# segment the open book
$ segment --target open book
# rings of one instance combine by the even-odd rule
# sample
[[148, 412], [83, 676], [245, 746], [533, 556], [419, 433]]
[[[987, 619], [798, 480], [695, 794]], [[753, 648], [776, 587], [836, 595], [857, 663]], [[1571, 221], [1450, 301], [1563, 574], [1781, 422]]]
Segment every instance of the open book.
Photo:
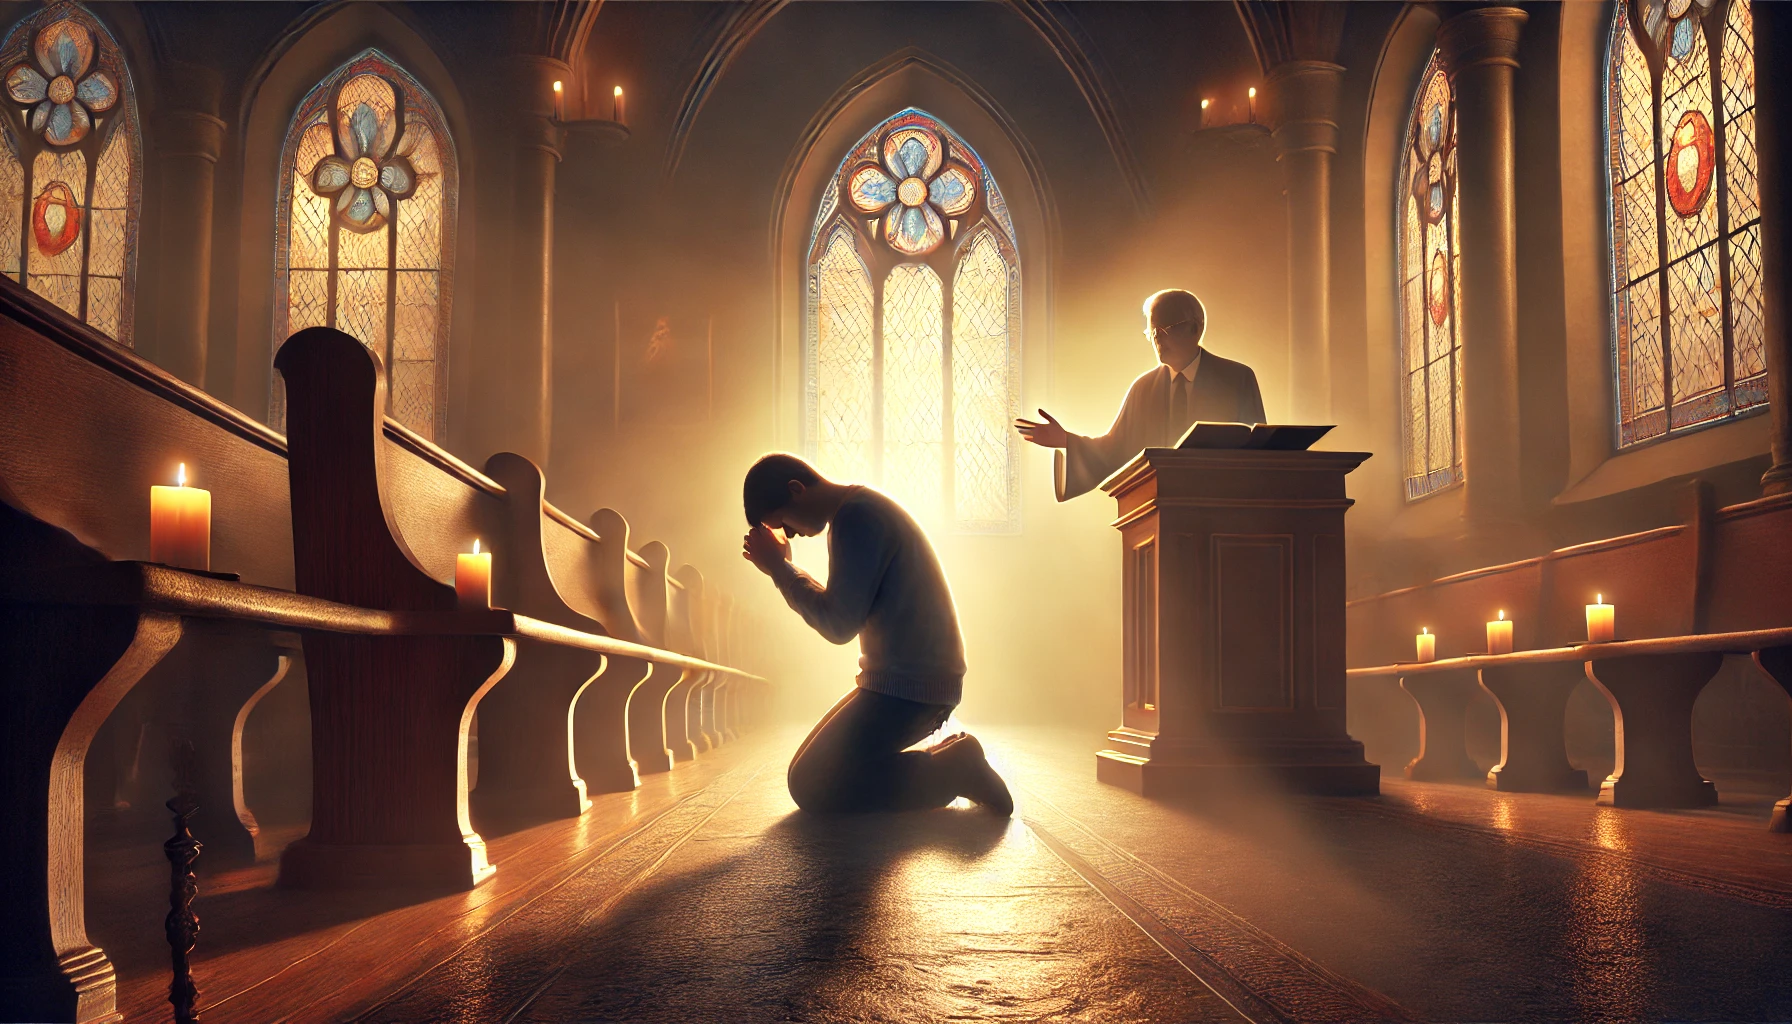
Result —
[[1269, 450], [1306, 450], [1332, 429], [1332, 425], [1283, 425], [1196, 421], [1174, 446], [1179, 449], [1246, 449]]

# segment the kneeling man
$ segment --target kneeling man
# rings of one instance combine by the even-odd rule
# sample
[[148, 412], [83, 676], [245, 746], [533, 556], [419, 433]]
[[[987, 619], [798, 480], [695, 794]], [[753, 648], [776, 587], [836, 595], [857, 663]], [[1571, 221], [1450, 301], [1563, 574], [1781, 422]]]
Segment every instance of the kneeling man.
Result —
[[[960, 700], [965, 661], [955, 610], [944, 574], [925, 534], [900, 504], [872, 488], [826, 481], [812, 466], [790, 454], [771, 454], [754, 463], [744, 481], [744, 511], [750, 527], [742, 555], [771, 578], [790, 606], [827, 640], [842, 645], [858, 635], [862, 651], [857, 687], [825, 716], [800, 747], [787, 773], [790, 795], [804, 810], [834, 812], [941, 808], [961, 795], [1004, 817], [1013, 811], [1012, 798], [975, 737], [960, 733], [927, 750], [906, 749], [939, 729]], [[815, 536], [828, 529], [829, 573], [826, 588], [791, 563], [787, 535]]]

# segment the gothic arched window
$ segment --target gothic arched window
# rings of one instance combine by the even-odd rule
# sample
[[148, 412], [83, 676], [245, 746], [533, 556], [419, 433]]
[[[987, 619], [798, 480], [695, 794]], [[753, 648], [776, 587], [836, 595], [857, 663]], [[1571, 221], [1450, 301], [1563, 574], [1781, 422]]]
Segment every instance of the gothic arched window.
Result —
[[1464, 480], [1461, 438], [1460, 306], [1457, 285], [1460, 263], [1456, 142], [1457, 127], [1454, 97], [1440, 52], [1434, 54], [1418, 86], [1410, 116], [1399, 184], [1401, 217], [1402, 384], [1405, 424], [1405, 494], [1412, 501]]
[[[454, 145], [438, 104], [413, 78], [377, 50], [368, 50], [320, 82], [301, 102], [287, 134], [282, 159], [276, 237], [274, 335], [277, 344], [304, 327], [330, 326], [352, 334], [380, 356], [388, 372], [388, 415], [427, 438], [440, 439], [444, 431], [453, 240], [456, 217], [457, 163]], [[284, 391], [276, 372], [269, 421], [280, 427], [284, 420]]]
[[1607, 82], [1618, 444], [1627, 446], [1764, 407], [1767, 403], [1760, 272], [1760, 212], [1755, 160], [1753, 32], [1749, 0], [1649, 0], [1620, 3], [1610, 37]]
[[8, 102], [0, 136], [0, 271], [122, 344], [131, 346], [142, 155], [135, 96], [129, 72], [114, 38], [94, 16], [75, 3], [51, 4], [15, 25], [0, 46]]
[[996, 184], [980, 158], [962, 139], [934, 117], [911, 107], [880, 124], [851, 148], [824, 192], [807, 257], [804, 431], [807, 448], [825, 474], [877, 483], [919, 515], [972, 531], [1009, 531], [1018, 525], [1018, 464], [1011, 421], [1019, 409], [1020, 275], [1012, 221]]

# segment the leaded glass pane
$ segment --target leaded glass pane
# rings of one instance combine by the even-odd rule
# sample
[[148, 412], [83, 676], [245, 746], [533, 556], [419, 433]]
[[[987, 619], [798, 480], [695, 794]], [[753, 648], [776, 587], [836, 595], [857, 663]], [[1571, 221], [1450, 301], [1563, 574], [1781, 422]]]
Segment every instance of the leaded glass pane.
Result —
[[399, 240], [398, 267], [403, 270], [440, 268], [442, 251], [441, 238], [443, 198], [439, 151], [433, 132], [425, 125], [417, 124], [407, 130], [399, 148], [400, 153], [409, 157], [416, 171], [418, 179], [415, 191], [409, 199], [399, 204], [398, 236]]
[[29, 249], [28, 287], [73, 315], [80, 317], [81, 279], [85, 234], [80, 223], [86, 192], [86, 157], [81, 150], [40, 151], [34, 162], [33, 179], [36, 197], [32, 206]]
[[7, 90], [12, 100], [27, 109], [0, 134], [0, 272], [22, 279], [27, 286], [120, 343], [131, 344], [140, 153], [135, 100], [129, 72], [110, 33], [84, 7], [69, 3], [44, 5], [14, 26], [0, 45], [0, 66], [7, 68]]
[[1730, 308], [1735, 366], [1735, 377], [1739, 380], [1753, 377], [1765, 371], [1765, 355], [1760, 254], [1760, 224], [1754, 223], [1731, 238], [1730, 254], [1731, 280]]
[[1754, 124], [1755, 90], [1752, 21], [1752, 13], [1748, 0], [1732, 0], [1726, 20], [1721, 71], [1725, 133], [1728, 214], [1731, 231], [1759, 217], [1759, 195]]
[[328, 298], [327, 294], [329, 274], [327, 270], [293, 270], [291, 274], [288, 288], [290, 309], [289, 323], [292, 334], [310, 327], [328, 325]]
[[1667, 196], [1667, 260], [1677, 259], [1717, 237], [1717, 213], [1715, 197], [1716, 142], [1708, 44], [1694, 16], [1681, 19], [1669, 33], [1669, 51], [1662, 82], [1662, 102], [1658, 130], [1662, 144], [1663, 178]]
[[845, 481], [873, 479], [872, 455], [873, 369], [873, 292], [871, 280], [854, 247], [851, 232], [842, 227], [835, 231], [813, 272], [811, 287], [812, 340], [816, 392], [814, 414], [820, 470]]
[[289, 266], [295, 268], [328, 268], [330, 261], [330, 198], [314, 193], [308, 182], [317, 162], [332, 151], [330, 126], [320, 120], [304, 130], [298, 144], [291, 191], [291, 235], [288, 252]]
[[[1627, 21], [1629, 3], [1621, 6], [1614, 21], [1610, 55], [1615, 317], [1613, 330], [1618, 382], [1618, 441], [1623, 446], [1714, 421], [1764, 403], [1759, 251], [1751, 11], [1746, 0], [1721, 5], [1725, 20], [1714, 56], [1703, 20], [1712, 16], [1706, 3], [1670, 5], [1655, 10], [1648, 40], [1634, 37]], [[1653, 174], [1640, 173], [1645, 108], [1656, 165]], [[1659, 105], [1652, 98], [1644, 47], [1652, 48], [1660, 62]], [[1666, 249], [1658, 253], [1657, 233], [1665, 237]]]
[[1678, 404], [1723, 385], [1724, 361], [1722, 331], [1722, 293], [1719, 285], [1716, 246], [1709, 246], [1668, 268], [1674, 403]]
[[[276, 282], [282, 296], [273, 327], [279, 340], [312, 325], [334, 326], [357, 337], [388, 362], [390, 415], [427, 437], [439, 437], [446, 364], [448, 290], [455, 202], [455, 158], [437, 106], [412, 78], [376, 52], [369, 49], [314, 88], [295, 115], [287, 138]], [[275, 387], [271, 419], [282, 420], [279, 386]]]
[[1463, 479], [1463, 468], [1457, 441], [1460, 417], [1459, 324], [1460, 295], [1456, 284], [1460, 269], [1460, 253], [1455, 231], [1459, 206], [1455, 156], [1456, 126], [1454, 103], [1440, 53], [1434, 54], [1416, 95], [1408, 126], [1400, 192], [1401, 229], [1402, 377], [1405, 394], [1406, 493], [1409, 499], [1421, 497]]
[[953, 287], [953, 380], [954, 494], [957, 520], [966, 524], [1007, 522], [1010, 504], [1012, 417], [1009, 338], [1011, 272], [992, 235], [982, 231], [960, 257]]
[[20, 272], [20, 243], [25, 204], [24, 189], [24, 174], [10, 130], [0, 126], [0, 272], [16, 280]]
[[[1010, 421], [1017, 410], [1019, 379], [1020, 270], [1016, 262], [1012, 219], [993, 178], [974, 150], [948, 128], [924, 112], [910, 107], [881, 122], [850, 148], [824, 187], [810, 239], [804, 354], [806, 443], [827, 473], [876, 483], [906, 503], [919, 516], [943, 518], [971, 530], [1008, 530], [1019, 523], [1015, 482], [1018, 470]], [[881, 280], [872, 278], [866, 262], [877, 264]]]
[[[937, 515], [941, 510], [943, 422], [942, 291], [939, 277], [929, 266], [903, 265], [893, 268], [884, 282], [883, 307], [884, 368], [883, 477], [884, 488], [921, 516]], [[916, 161], [925, 159], [924, 151], [910, 154]]]

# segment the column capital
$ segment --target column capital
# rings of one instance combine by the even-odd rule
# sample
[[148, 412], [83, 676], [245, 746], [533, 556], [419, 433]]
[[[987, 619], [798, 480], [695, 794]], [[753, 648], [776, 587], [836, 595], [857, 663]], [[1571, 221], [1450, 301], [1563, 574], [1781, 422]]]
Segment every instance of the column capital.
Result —
[[1464, 70], [1485, 66], [1518, 67], [1517, 55], [1522, 31], [1529, 15], [1521, 8], [1510, 6], [1483, 6], [1464, 11], [1444, 21], [1437, 31], [1437, 42], [1443, 52], [1452, 80]]
[[150, 114], [149, 121], [156, 127], [152, 139], [156, 152], [161, 156], [194, 158], [215, 164], [221, 156], [227, 123], [220, 117], [222, 78], [215, 69], [202, 65], [171, 61], [163, 64], [158, 70], [164, 103]]
[[1270, 119], [1274, 127], [1272, 136], [1283, 153], [1306, 151], [1335, 152], [1338, 138], [1337, 111], [1345, 68], [1331, 62], [1301, 60], [1284, 62], [1271, 69], [1265, 80]]

